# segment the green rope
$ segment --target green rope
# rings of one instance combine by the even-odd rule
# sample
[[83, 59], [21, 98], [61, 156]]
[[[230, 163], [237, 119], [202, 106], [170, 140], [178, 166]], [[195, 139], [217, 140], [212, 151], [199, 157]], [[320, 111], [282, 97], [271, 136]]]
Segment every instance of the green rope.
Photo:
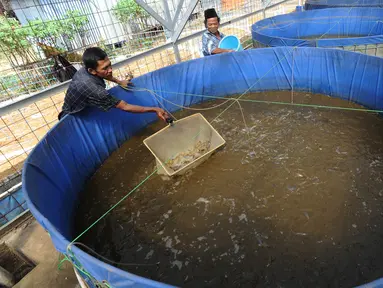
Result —
[[94, 226], [101, 220], [116, 207], [141, 186], [148, 180], [157, 172], [158, 168], [156, 169], [144, 179], [128, 193], [121, 199], [109, 209], [101, 216], [86, 229], [73, 240], [71, 242], [68, 246], [68, 247], [73, 243], [77, 241], [77, 240]]
[[68, 260], [66, 256], [64, 254], [64, 258], [60, 260], [61, 253], [60, 255], [59, 253], [59, 260], [58, 258], [59, 262], [57, 266], [57, 269], [60, 270], [62, 269], [62, 266], [64, 262]]
[[[215, 99], [228, 100], [246, 102], [254, 103], [271, 104], [281, 105], [294, 106], [302, 107], [319, 108], [329, 109], [344, 110], [364, 112], [383, 113], [383, 110], [367, 109], [359, 108], [343, 107], [335, 106], [319, 105], [313, 104], [293, 103], [289, 102], [271, 101], [266, 100], [246, 99], [241, 99], [229, 97], [223, 97], [208, 95], [197, 94], [177, 92], [169, 91], [157, 90], [153, 90], [138, 88], [137, 90], [131, 89], [129, 90], [140, 92], [146, 91], [160, 93], [164, 93], [180, 95], [194, 96], [197, 97]], [[185, 109], [189, 108], [185, 106], [181, 106]]]
[[[109, 288], [111, 288], [111, 286], [107, 283], [105, 281], [101, 282], [96, 279], [89, 273], [81, 267], [80, 267], [70, 259], [67, 254], [63, 254], [64, 256], [64, 257], [60, 262], [58, 265], [58, 270], [59, 270], [63, 269], [60, 267], [67, 261], [73, 265], [76, 269], [88, 277], [93, 283], [97, 285], [101, 285], [101, 287], [105, 286]], [[73, 256], [75, 259], [74, 255]]]
[[[150, 174], [137, 185], [122, 198], [115, 204], [110, 208], [95, 221], [87, 228], [69, 243], [67, 247], [67, 252], [71, 251], [70, 250], [70, 246], [86, 233], [88, 231], [93, 227], [106, 216], [122, 202], [133, 193], [147, 181], [158, 171], [158, 167]], [[198, 136], [201, 131], [201, 128], [198, 133], [193, 137], [192, 138], [193, 140]], [[167, 162], [165, 160], [165, 162], [163, 164]]]

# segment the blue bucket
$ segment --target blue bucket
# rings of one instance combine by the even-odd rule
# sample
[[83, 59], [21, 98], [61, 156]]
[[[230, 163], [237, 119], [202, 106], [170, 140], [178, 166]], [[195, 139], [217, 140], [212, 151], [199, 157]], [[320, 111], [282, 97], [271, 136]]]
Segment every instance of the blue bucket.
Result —
[[241, 45], [240, 41], [236, 36], [232, 35], [228, 35], [221, 39], [221, 40], [218, 47], [222, 49], [226, 49], [238, 51], [242, 51], [243, 49], [242, 45]]

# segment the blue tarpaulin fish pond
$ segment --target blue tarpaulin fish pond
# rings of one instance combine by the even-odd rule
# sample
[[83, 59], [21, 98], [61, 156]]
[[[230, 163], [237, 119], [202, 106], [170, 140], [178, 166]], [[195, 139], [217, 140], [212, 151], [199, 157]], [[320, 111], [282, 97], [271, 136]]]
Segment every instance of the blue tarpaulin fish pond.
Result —
[[308, 10], [317, 9], [332, 8], [349, 7], [347, 8], [356, 7], [376, 7], [383, 8], [383, 0], [306, 0], [305, 5], [305, 9]]
[[334, 8], [299, 12], [272, 17], [261, 20], [252, 25], [252, 36], [255, 47], [274, 47], [283, 46], [336, 48], [350, 51], [359, 52], [370, 55], [383, 57], [383, 9], [375, 8]]
[[[134, 79], [135, 86], [158, 91], [173, 91], [181, 94], [165, 93], [162, 96], [182, 106], [189, 106], [209, 99], [193, 96], [193, 94], [222, 97], [249, 92], [273, 90], [291, 90], [293, 85], [295, 90], [324, 94], [352, 101], [373, 109], [383, 110], [383, 59], [358, 53], [352, 53], [334, 49], [279, 47], [275, 48], [250, 50], [193, 60], [154, 71]], [[104, 112], [90, 107], [74, 116], [67, 116], [51, 129], [30, 154], [23, 168], [23, 188], [29, 209], [38, 221], [48, 232], [57, 250], [67, 254], [67, 247], [74, 238], [73, 225], [75, 211], [79, 196], [87, 180], [114, 151], [127, 140], [156, 119], [154, 114], [131, 114], [116, 110]], [[92, 276], [93, 280], [106, 281], [110, 287], [169, 287], [167, 285], [129, 273], [97, 259], [73, 245], [69, 256], [79, 268]], [[117, 97], [133, 104], [148, 106], [159, 106], [157, 101], [149, 92], [129, 92], [117, 86], [110, 91]], [[174, 112], [175, 107], [164, 101], [163, 106]], [[383, 282], [379, 281], [368, 287], [378, 287]], [[291, 76], [294, 69], [294, 84]]]

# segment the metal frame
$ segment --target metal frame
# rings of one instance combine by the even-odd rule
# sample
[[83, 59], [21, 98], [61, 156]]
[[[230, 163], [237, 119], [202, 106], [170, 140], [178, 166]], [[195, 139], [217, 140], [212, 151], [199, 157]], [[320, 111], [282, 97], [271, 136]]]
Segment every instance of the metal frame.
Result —
[[[175, 43], [178, 39], [186, 24], [190, 16], [194, 10], [199, 0], [192, 0], [183, 16], [180, 19], [180, 14], [185, 0], [179, 0], [176, 11], [173, 18], [170, 13], [168, 3], [166, 0], [162, 0], [164, 8], [164, 12], [166, 17], [171, 22], [169, 22], [156, 12], [146, 3], [142, 0], [136, 0], [137, 4], [139, 5], [146, 11], [150, 14], [162, 24], [163, 24], [166, 29], [170, 31], [170, 39], [174, 46], [177, 47], [176, 43]], [[178, 49], [179, 48], [175, 48], [176, 55], [180, 56], [179, 55]], [[179, 24], [177, 26], [178, 20], [181, 20]], [[178, 56], [177, 58], [177, 62], [181, 62], [178, 60]]]
[[[174, 44], [177, 41], [189, 18], [196, 6], [198, 2], [198, 0], [192, 0], [185, 13], [182, 17], [181, 22], [178, 24], [177, 29], [174, 30], [171, 39]], [[174, 19], [175, 22], [178, 19]]]
[[[156, 12], [147, 4], [142, 0], [135, 0], [137, 4], [138, 4], [147, 12], [152, 16], [167, 29], [170, 30], [172, 30], [172, 26], [170, 22], [169, 22], [163, 18]], [[166, 2], [166, 0], [163, 1]]]
[[71, 80], [68, 80], [68, 81], [55, 85], [44, 90], [30, 95], [22, 99], [16, 99], [14, 102], [12, 99], [12, 103], [5, 105], [1, 107], [4, 103], [0, 103], [0, 116], [2, 116], [10, 113], [15, 110], [17, 110], [34, 103], [40, 100], [56, 95], [65, 91], [68, 87]]
[[174, 16], [172, 24], [172, 27], [176, 27], [175, 26], [177, 22], [177, 20], [181, 11], [182, 7], [184, 3], [184, 0], [179, 0], [179, 2], [177, 6], [177, 9]]

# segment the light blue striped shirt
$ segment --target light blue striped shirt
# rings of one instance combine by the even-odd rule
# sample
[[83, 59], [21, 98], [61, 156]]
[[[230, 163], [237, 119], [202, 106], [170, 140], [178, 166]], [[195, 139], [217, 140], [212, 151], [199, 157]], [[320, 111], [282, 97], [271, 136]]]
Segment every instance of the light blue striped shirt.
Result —
[[203, 35], [202, 38], [202, 52], [204, 56], [208, 56], [213, 54], [210, 53], [215, 49], [218, 48], [219, 43], [222, 38], [226, 36], [223, 33], [219, 32], [220, 34], [220, 39], [219, 39], [212, 33], [207, 30], [206, 30]]

